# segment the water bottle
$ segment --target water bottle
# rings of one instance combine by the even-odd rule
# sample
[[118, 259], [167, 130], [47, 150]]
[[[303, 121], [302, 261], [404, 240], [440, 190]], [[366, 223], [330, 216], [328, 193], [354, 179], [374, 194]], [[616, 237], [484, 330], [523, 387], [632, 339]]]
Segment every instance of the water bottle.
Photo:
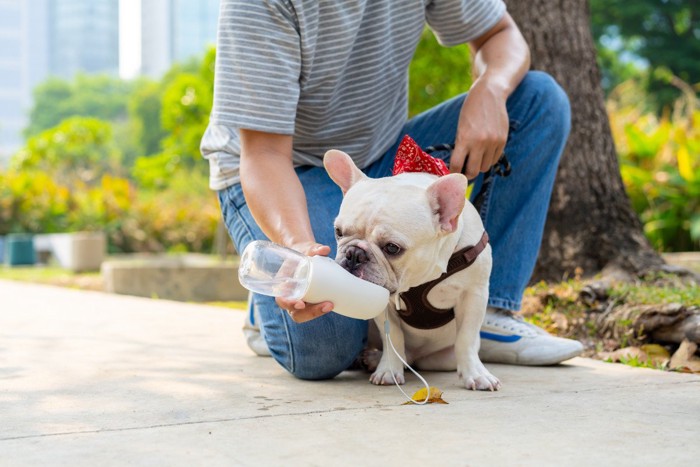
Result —
[[379, 315], [387, 306], [389, 299], [389, 290], [354, 276], [330, 258], [322, 256], [309, 257], [298, 252], [268, 241], [253, 241], [246, 247], [241, 256], [238, 272], [240, 283], [247, 289], [255, 293], [294, 300], [300, 299], [309, 303], [317, 303], [325, 301], [333, 301], [335, 312], [350, 317], [360, 319], [371, 319]]

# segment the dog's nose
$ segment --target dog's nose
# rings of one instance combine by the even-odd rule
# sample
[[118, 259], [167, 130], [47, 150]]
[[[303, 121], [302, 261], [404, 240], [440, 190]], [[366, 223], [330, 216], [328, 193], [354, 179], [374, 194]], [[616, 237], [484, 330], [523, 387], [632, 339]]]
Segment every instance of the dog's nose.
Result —
[[357, 268], [357, 266], [367, 262], [368, 258], [367, 253], [363, 249], [356, 246], [350, 246], [346, 251], [345, 257], [346, 261], [346, 270], [352, 271]]

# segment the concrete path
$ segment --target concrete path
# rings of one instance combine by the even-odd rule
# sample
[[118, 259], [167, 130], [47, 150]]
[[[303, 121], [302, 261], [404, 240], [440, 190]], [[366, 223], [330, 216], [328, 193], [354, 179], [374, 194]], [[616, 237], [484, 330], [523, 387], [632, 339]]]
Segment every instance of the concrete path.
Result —
[[[345, 465], [488, 466], [514, 465], [589, 466], [697, 465], [700, 454], [700, 376], [667, 373], [578, 359], [557, 367], [540, 368], [488, 365], [505, 385], [496, 393], [476, 393], [459, 388], [455, 373], [425, 373], [429, 383], [442, 389], [449, 405], [407, 406], [396, 387], [373, 387], [362, 372], [347, 372], [329, 382], [303, 382], [290, 377], [269, 358], [254, 357], [241, 339], [242, 312], [204, 306], [0, 281], [0, 466], [66, 465], [231, 466]], [[406, 388], [411, 392], [420, 388], [415, 378], [410, 378]]]

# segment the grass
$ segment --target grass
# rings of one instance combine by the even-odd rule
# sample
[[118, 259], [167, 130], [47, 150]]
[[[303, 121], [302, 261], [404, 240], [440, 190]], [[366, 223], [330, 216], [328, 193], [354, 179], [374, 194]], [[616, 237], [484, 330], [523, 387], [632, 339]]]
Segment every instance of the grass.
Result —
[[98, 290], [102, 290], [102, 280], [100, 272], [96, 272], [74, 273], [56, 266], [34, 266], [16, 267], [0, 266], [0, 279], [21, 281], [60, 286], [78, 289]]
[[609, 290], [609, 296], [613, 299], [639, 305], [665, 303], [681, 303], [686, 306], [700, 306], [700, 287], [682, 279], [675, 275], [664, 273], [659, 273], [644, 277], [644, 281], [636, 284], [620, 284]]
[[609, 283], [607, 288], [592, 295], [584, 293], [589, 282], [577, 278], [556, 284], [542, 282], [534, 285], [526, 290], [522, 315], [529, 322], [543, 328], [553, 334], [582, 341], [587, 349], [583, 356], [606, 359], [610, 352], [630, 346], [637, 347], [651, 356], [648, 351], [654, 350], [653, 358], [643, 358], [636, 355], [623, 356], [619, 359], [620, 363], [635, 367], [663, 369], [663, 363], [679, 346], [665, 343], [650, 343], [647, 338], [636, 339], [633, 330], [633, 319], [622, 319], [619, 323], [620, 329], [629, 328], [629, 332], [620, 334], [616, 339], [606, 336], [597, 328], [597, 318], [622, 306], [629, 308], [679, 303], [687, 308], [700, 306], [700, 287], [689, 278], [667, 273], [656, 273], [645, 276], [634, 282]]
[[218, 301], [214, 302], [205, 302], [206, 305], [221, 307], [231, 309], [246, 310], [248, 306], [246, 301]]

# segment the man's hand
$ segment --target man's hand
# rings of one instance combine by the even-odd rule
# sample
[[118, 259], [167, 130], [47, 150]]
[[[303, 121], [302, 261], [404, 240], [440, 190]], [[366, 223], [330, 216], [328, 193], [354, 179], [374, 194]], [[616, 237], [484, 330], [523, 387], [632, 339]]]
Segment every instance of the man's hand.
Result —
[[470, 43], [474, 60], [474, 68], [479, 76], [474, 83], [461, 109], [454, 149], [450, 163], [450, 171], [461, 172], [466, 158], [468, 158], [465, 174], [471, 180], [481, 172], [485, 172], [497, 162], [503, 152], [508, 136], [509, 124], [506, 106], [507, 99], [524, 77], [530, 65], [529, 49], [517, 26], [507, 12], [503, 18], [492, 28], [480, 37]]
[[[316, 318], [330, 312], [333, 308], [333, 303], [328, 301], [315, 304], [309, 304], [301, 300], [288, 300], [278, 297], [275, 302], [283, 309], [287, 311], [292, 319], [299, 324]], [[327, 256], [330, 252], [329, 246], [311, 242], [307, 242], [290, 246], [291, 248], [310, 256], [320, 255]]]
[[475, 178], [479, 173], [488, 171], [499, 159], [505, 147], [509, 128], [508, 117], [506, 109], [506, 97], [501, 91], [491, 88], [487, 82], [477, 80], [465, 100], [460, 113], [455, 145], [450, 164], [451, 172], [461, 172], [464, 165], [465, 158], [468, 158], [465, 174], [469, 179]]

